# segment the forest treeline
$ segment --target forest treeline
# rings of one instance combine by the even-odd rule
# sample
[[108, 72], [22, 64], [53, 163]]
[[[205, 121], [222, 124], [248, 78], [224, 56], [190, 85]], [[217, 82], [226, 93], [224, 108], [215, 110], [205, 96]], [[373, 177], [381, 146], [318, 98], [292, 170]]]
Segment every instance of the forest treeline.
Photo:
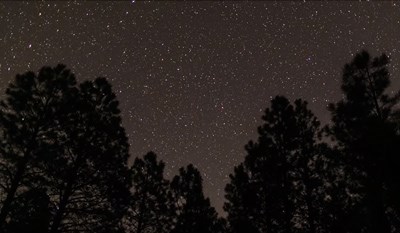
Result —
[[226, 218], [220, 217], [203, 193], [202, 178], [199, 171], [191, 164], [179, 169], [179, 173], [169, 181], [164, 176], [164, 163], [152, 152], [134, 160], [132, 165], [128, 166], [129, 150], [128, 138], [122, 124], [118, 102], [110, 84], [103, 78], [78, 83], [72, 73], [63, 65], [42, 68], [38, 73], [28, 72], [17, 76], [7, 89], [4, 99], [0, 103], [0, 233], [198, 233], [400, 233], [400, 112], [398, 108], [400, 92], [390, 91], [389, 58], [385, 55], [372, 57], [365, 51], [361, 51], [343, 68], [341, 101], [330, 104], [331, 122], [327, 125], [321, 125], [304, 100], [298, 99], [291, 103], [285, 96], [276, 96], [262, 116], [263, 124], [258, 127], [258, 138], [246, 144], [244, 161], [236, 166], [225, 189], [225, 204]]

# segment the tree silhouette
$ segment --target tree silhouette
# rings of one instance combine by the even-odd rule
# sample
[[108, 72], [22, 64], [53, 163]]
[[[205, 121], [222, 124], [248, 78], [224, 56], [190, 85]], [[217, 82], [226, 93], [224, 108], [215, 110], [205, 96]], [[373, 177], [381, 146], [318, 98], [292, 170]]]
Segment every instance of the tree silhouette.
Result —
[[20, 194], [22, 190], [35, 185], [40, 172], [37, 168], [43, 161], [42, 153], [43, 149], [50, 146], [53, 142], [48, 138], [52, 138], [59, 127], [57, 120], [60, 115], [60, 111], [68, 101], [71, 94], [75, 92], [75, 79], [73, 74], [62, 65], [58, 65], [56, 68], [43, 67], [37, 75], [31, 71], [21, 75], [17, 75], [14, 83], [10, 84], [6, 92], [6, 100], [2, 101], [0, 105], [0, 135], [1, 139], [0, 156], [1, 207], [0, 216], [0, 231], [4, 231], [4, 225], [13, 203], [16, 197]]
[[50, 226], [50, 233], [73, 231], [86, 232], [111, 232], [118, 231], [120, 227], [120, 222], [128, 206], [130, 181], [129, 176], [129, 170], [127, 166], [128, 152], [128, 144], [125, 132], [121, 125], [120, 111], [118, 107], [118, 103], [109, 83], [103, 78], [98, 78], [94, 81], [87, 81], [80, 85], [78, 98], [71, 105], [72, 110], [65, 113], [60, 121], [64, 125], [62, 133], [64, 137], [60, 144], [57, 156], [53, 156], [46, 165], [46, 177], [49, 191], [52, 202], [55, 207], [52, 211], [52, 216]]
[[6, 92], [6, 99], [0, 102], [0, 233], [64, 233], [68, 232], [129, 233], [380, 233], [398, 232], [400, 228], [400, 158], [398, 154], [400, 147], [400, 93], [389, 95], [390, 76], [388, 70], [389, 60], [386, 54], [372, 59], [366, 51], [362, 51], [348, 64], [344, 66], [342, 85], [343, 99], [328, 106], [332, 116], [332, 124], [321, 129], [319, 121], [309, 109], [306, 101], [298, 99], [292, 103], [284, 96], [275, 96], [262, 118], [264, 122], [258, 129], [258, 138], [256, 142], [250, 141], [245, 147], [247, 154], [243, 162], [236, 166], [225, 189], [227, 220], [219, 218], [209, 199], [204, 196], [201, 173], [191, 164], [181, 168], [171, 182], [164, 178], [164, 161], [158, 161], [155, 152], [149, 152], [142, 158], [136, 158], [131, 168], [127, 166], [129, 145], [122, 123], [118, 102], [110, 84], [105, 78], [100, 78], [77, 85], [74, 75], [62, 65], [54, 67], [43, 67], [37, 74], [30, 72], [17, 76]]
[[[128, 144], [119, 114], [118, 103], [109, 83], [103, 78], [98, 78], [94, 82], [88, 81], [76, 87], [74, 75], [61, 64], [54, 68], [43, 67], [37, 75], [30, 71], [22, 75], [17, 75], [16, 81], [7, 90], [7, 99], [1, 103], [0, 123], [1, 127], [1, 177], [2, 199], [0, 217], [0, 229], [4, 233], [6, 220], [11, 224], [6, 228], [12, 231], [21, 231], [23, 227], [30, 227], [30, 213], [35, 213], [32, 209], [41, 206], [39, 194], [48, 197], [50, 204], [49, 215], [43, 216], [43, 220], [35, 219], [34, 222], [48, 222], [48, 226], [39, 230], [48, 229], [51, 233], [73, 231], [88, 232], [114, 232], [120, 228], [120, 221], [128, 205], [129, 199], [129, 170], [127, 166], [128, 152]], [[26, 224], [19, 224], [23, 219]], [[38, 190], [47, 190], [42, 192], [38, 194]], [[37, 212], [36, 217], [42, 216]]]
[[165, 179], [163, 174], [165, 164], [161, 161], [157, 162], [157, 155], [153, 152], [149, 152], [142, 158], [136, 158], [131, 168], [132, 176], [132, 199], [129, 211], [124, 222], [126, 226], [126, 232], [139, 233], [149, 233], [158, 232], [156, 233], [170, 232], [173, 225], [174, 213], [175, 212], [173, 203], [171, 201], [171, 194], [169, 190], [169, 182]]
[[191, 164], [184, 168], [179, 168], [179, 174], [173, 178], [171, 185], [174, 195], [175, 202], [177, 206], [177, 221], [174, 228], [170, 233], [219, 233], [224, 231], [224, 223], [222, 219], [218, 219], [217, 213], [214, 208], [210, 206], [210, 200], [204, 197], [202, 185], [202, 179], [199, 171]]
[[234, 233], [256, 233], [260, 232], [253, 221], [256, 213], [258, 206], [257, 199], [255, 199], [257, 188], [253, 183], [250, 183], [250, 175], [242, 162], [241, 164], [235, 167], [234, 174], [230, 175], [231, 182], [227, 184], [225, 189], [226, 193], [225, 197], [227, 201], [224, 205], [224, 210], [228, 212], [228, 221], [230, 226], [230, 230]]
[[311, 111], [307, 109], [307, 103], [301, 100], [296, 100], [293, 107], [285, 97], [277, 96], [271, 102], [271, 108], [267, 109], [262, 119], [266, 122], [258, 130], [259, 136], [257, 144], [251, 141], [246, 146], [247, 154], [244, 163], [235, 168], [234, 174], [230, 176], [232, 182], [226, 186], [226, 202], [224, 208], [228, 213], [228, 220], [232, 232], [322, 232], [323, 212], [323, 206], [327, 204], [325, 198], [325, 186], [329, 181], [320, 171], [326, 168], [326, 159], [323, 148], [328, 148], [323, 144], [318, 142], [319, 123]]
[[[389, 63], [388, 57], [384, 54], [372, 59], [366, 50], [356, 55], [351, 63], [345, 65], [343, 72], [342, 90], [344, 94], [344, 99], [335, 104], [330, 105], [333, 124], [330, 129], [333, 139], [337, 141], [338, 147], [345, 156], [344, 166], [347, 182], [346, 188], [350, 194], [348, 198], [343, 200], [343, 205], [348, 206], [346, 218], [353, 219], [352, 226], [350, 232], [359, 232], [365, 230], [372, 233], [383, 232], [392, 232], [387, 214], [388, 210], [388, 188], [393, 187], [391, 180], [397, 176], [394, 167], [398, 167], [399, 162], [396, 153], [396, 142], [399, 143], [395, 125], [392, 121], [394, 111], [393, 107], [399, 102], [399, 95], [389, 97], [385, 92], [391, 82], [387, 67]], [[357, 223], [361, 224], [357, 227], [353, 226]]]

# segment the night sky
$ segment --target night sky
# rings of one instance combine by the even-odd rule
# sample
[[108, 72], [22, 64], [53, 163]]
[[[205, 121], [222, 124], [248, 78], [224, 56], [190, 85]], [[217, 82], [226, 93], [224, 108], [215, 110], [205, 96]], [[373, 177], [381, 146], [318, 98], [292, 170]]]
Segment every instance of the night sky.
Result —
[[[141, 156], [152, 149], [166, 164], [166, 172], [168, 179], [176, 174], [179, 167], [192, 163], [200, 169], [203, 176], [206, 195], [210, 197], [213, 204], [221, 214], [225, 187], [234, 166], [243, 161], [245, 155], [244, 146], [250, 139], [257, 139], [256, 129], [261, 123], [261, 117], [271, 98], [278, 94], [285, 95], [291, 99], [304, 98], [323, 123], [329, 122], [329, 114], [326, 108], [327, 104], [340, 98], [341, 69], [360, 49], [367, 49], [374, 56], [386, 51], [392, 61], [390, 69], [394, 79], [398, 77], [400, 38], [400, 2], [389, 1], [381, 2], [320, 1], [294, 2], [267, 1], [263, 2], [191, 2], [141, 2], [137, 1], [101, 2], [46, 2], [32, 1], [28, 2], [11, 2], [0, 2], [0, 90], [2, 96], [9, 82], [13, 80], [16, 74], [31, 70], [36, 71], [44, 65], [66, 64], [76, 75], [79, 81], [103, 76], [110, 80], [119, 99], [125, 128], [130, 140], [132, 157]], [[393, 80], [395, 88], [400, 87], [400, 81]]]

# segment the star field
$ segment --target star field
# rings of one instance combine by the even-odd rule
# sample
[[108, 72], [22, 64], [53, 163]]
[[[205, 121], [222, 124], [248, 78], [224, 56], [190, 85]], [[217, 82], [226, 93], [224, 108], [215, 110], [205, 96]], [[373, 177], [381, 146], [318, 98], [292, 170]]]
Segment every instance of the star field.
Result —
[[392, 60], [390, 69], [394, 79], [394, 87], [399, 88], [398, 76], [400, 39], [400, 3], [394, 1], [376, 2], [325, 1], [285, 2], [272, 1], [258, 2], [161, 2], [121, 1], [27, 2], [0, 2], [0, 92], [4, 93], [6, 87], [16, 74], [31, 70], [37, 71], [42, 66], [63, 63], [74, 72], [79, 80], [90, 79], [100, 76], [107, 77], [112, 84], [120, 102], [123, 116], [123, 122], [130, 139], [132, 158], [142, 155], [151, 150], [167, 163], [166, 172], [169, 178], [176, 174], [179, 167], [192, 163], [200, 169], [203, 176], [206, 194], [221, 214], [225, 187], [234, 166], [243, 160], [245, 154], [244, 147], [248, 140], [256, 138], [256, 127], [261, 124], [261, 115], [272, 97], [278, 94], [285, 95], [291, 99], [305, 98], [323, 123], [328, 123], [327, 104], [340, 98], [341, 69], [360, 49], [366, 49], [374, 55], [386, 52]]

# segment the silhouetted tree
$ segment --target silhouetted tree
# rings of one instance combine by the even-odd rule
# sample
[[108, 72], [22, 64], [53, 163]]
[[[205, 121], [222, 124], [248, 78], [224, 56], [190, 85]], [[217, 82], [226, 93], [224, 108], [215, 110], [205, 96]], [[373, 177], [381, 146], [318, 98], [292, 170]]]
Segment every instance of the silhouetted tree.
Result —
[[[261, 233], [389, 233], [400, 231], [400, 158], [397, 154], [400, 148], [400, 110], [396, 109], [400, 100], [400, 92], [394, 95], [386, 94], [391, 81], [388, 70], [389, 58], [384, 55], [372, 59], [365, 50], [354, 57], [353, 61], [344, 67], [342, 87], [343, 100], [329, 106], [332, 116], [332, 125], [321, 130], [319, 121], [307, 107], [307, 102], [297, 99], [292, 105], [286, 97], [276, 96], [262, 118], [264, 122], [258, 129], [259, 136], [257, 142], [250, 141], [245, 147], [247, 154], [244, 161], [235, 168], [225, 189], [227, 221], [218, 217], [217, 213], [203, 193], [202, 179], [199, 171], [191, 164], [179, 170], [179, 174], [170, 182], [164, 178], [164, 163], [151, 151], [142, 158], [136, 158], [131, 168], [127, 166], [129, 146], [122, 124], [117, 100], [110, 84], [103, 78], [87, 81], [77, 86], [74, 75], [62, 65], [54, 67], [43, 67], [38, 74], [30, 72], [17, 76], [14, 83], [10, 84], [6, 92], [6, 99], [0, 102], [0, 233], [48, 232], [53, 233], [75, 232], [126, 233]], [[321, 141], [323, 132], [327, 132], [332, 141], [331, 146]]]
[[[120, 221], [129, 203], [129, 170], [127, 166], [128, 152], [128, 144], [119, 114], [118, 103], [109, 83], [103, 78], [98, 78], [93, 82], [87, 81], [77, 88], [74, 75], [61, 64], [54, 68], [46, 67], [42, 68], [37, 75], [32, 72], [17, 76], [16, 80], [7, 90], [7, 99], [1, 103], [0, 125], [1, 123], [0, 171], [2, 198], [0, 217], [0, 230], [5, 232], [5, 221], [10, 223], [8, 230], [13, 231], [20, 231], [30, 226], [30, 213], [40, 199], [35, 196], [38, 190], [47, 190], [40, 193], [49, 198], [51, 205], [49, 214], [33, 221], [40, 223], [48, 222], [46, 229], [53, 233], [70, 231], [81, 232], [113, 232], [120, 229]], [[20, 214], [26, 212], [25, 217]], [[34, 214], [39, 218], [41, 214]], [[23, 220], [26, 224], [19, 224]]]
[[323, 206], [327, 205], [326, 192], [326, 187], [329, 183], [328, 177], [321, 172], [326, 168], [327, 164], [323, 149], [328, 147], [318, 142], [319, 122], [307, 107], [307, 103], [297, 99], [293, 107], [285, 97], [277, 96], [271, 102], [271, 107], [266, 110], [263, 119], [266, 123], [258, 129], [259, 136], [257, 144], [251, 141], [246, 145], [247, 155], [244, 163], [235, 168], [234, 174], [230, 176], [232, 182], [226, 186], [226, 202], [224, 208], [228, 213], [228, 221], [233, 232], [323, 232], [322, 226], [324, 210]]
[[173, 225], [174, 213], [175, 212], [169, 189], [169, 182], [164, 177], [164, 170], [165, 164], [161, 161], [157, 161], [156, 153], [149, 152], [142, 158], [136, 158], [131, 168], [132, 176], [132, 199], [130, 208], [125, 220], [124, 219], [124, 224], [126, 227], [126, 232], [137, 233], [165, 233], [170, 232]]
[[210, 204], [210, 200], [204, 197], [202, 185], [202, 179], [199, 171], [191, 164], [184, 168], [180, 168], [179, 174], [173, 178], [171, 185], [174, 195], [174, 199], [177, 206], [177, 221], [171, 233], [219, 233], [224, 231], [224, 221], [218, 218], [216, 211]]
[[228, 212], [228, 221], [230, 226], [230, 230], [235, 233], [256, 233], [260, 232], [253, 221], [255, 215], [258, 209], [257, 204], [258, 206], [257, 199], [255, 199], [256, 186], [252, 183], [250, 183], [250, 178], [251, 174], [245, 170], [244, 164], [242, 163], [235, 168], [234, 173], [230, 175], [231, 182], [226, 185], [225, 191], [226, 193], [225, 197], [227, 201], [224, 205], [224, 210]]
[[98, 78], [94, 81], [86, 81], [80, 85], [79, 94], [70, 105], [71, 111], [66, 112], [60, 120], [63, 126], [62, 134], [63, 139], [59, 142], [60, 146], [57, 155], [51, 157], [45, 168], [47, 183], [51, 200], [54, 206], [49, 229], [49, 233], [68, 232], [115, 232], [120, 230], [122, 218], [126, 212], [129, 202], [130, 176], [127, 164], [129, 145], [122, 125], [118, 103], [110, 85], [104, 78]]
[[54, 68], [43, 67], [37, 75], [31, 71], [21, 75], [17, 75], [15, 81], [9, 85], [6, 91], [6, 99], [0, 103], [0, 176], [1, 200], [0, 223], [0, 231], [4, 231], [4, 224], [16, 197], [25, 189], [35, 186], [41, 173], [38, 168], [44, 159], [41, 152], [52, 145], [55, 134], [59, 127], [58, 120], [61, 110], [69, 100], [69, 96], [76, 91], [74, 75], [61, 64]]
[[344, 99], [330, 106], [333, 124], [331, 128], [331, 134], [338, 147], [344, 155], [344, 171], [347, 182], [346, 189], [349, 194], [343, 201], [347, 212], [341, 219], [352, 219], [350, 230], [342, 229], [342, 232], [360, 232], [383, 233], [392, 232], [390, 224], [387, 216], [390, 192], [388, 193], [388, 188], [392, 187], [390, 180], [399, 175], [392, 176], [396, 173], [394, 167], [398, 167], [399, 163], [395, 150], [395, 144], [399, 142], [395, 126], [391, 120], [394, 106], [399, 102], [399, 95], [390, 98], [385, 92], [391, 82], [387, 67], [389, 63], [389, 58], [385, 55], [371, 59], [367, 51], [363, 51], [356, 55], [351, 63], [345, 65], [343, 72], [342, 88]]

